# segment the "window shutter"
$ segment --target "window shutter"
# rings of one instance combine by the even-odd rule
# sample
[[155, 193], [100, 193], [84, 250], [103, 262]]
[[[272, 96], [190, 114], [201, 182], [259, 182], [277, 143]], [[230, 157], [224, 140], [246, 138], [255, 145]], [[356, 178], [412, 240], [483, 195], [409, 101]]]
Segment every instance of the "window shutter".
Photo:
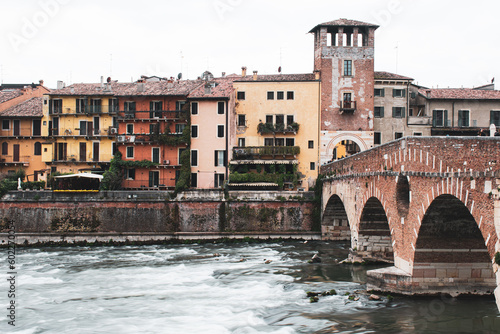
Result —
[[227, 152], [228, 151], [224, 150], [224, 167], [228, 166], [227, 165]]
[[51, 99], [49, 102], [49, 114], [52, 114], [53, 108], [53, 102]]
[[463, 121], [463, 112], [464, 111], [460, 110], [458, 112], [458, 127], [460, 127], [464, 126]]
[[396, 89], [393, 89], [393, 97], [397, 96], [396, 95]]
[[393, 118], [396, 117], [396, 107], [392, 107], [392, 116]]
[[218, 167], [218, 151], [214, 151], [214, 166], [217, 167]]
[[494, 111], [492, 110], [490, 110], [490, 121], [489, 123], [490, 125], [495, 123], [494, 120]]
[[402, 97], [406, 97], [406, 89], [402, 89]]
[[379, 96], [384, 97], [385, 95], [385, 88], [381, 88], [380, 92], [381, 90], [381, 95]]
[[404, 118], [405, 118], [405, 107], [402, 107], [401, 110], [401, 117]]
[[443, 123], [443, 127], [447, 127], [449, 126], [448, 123], [448, 110], [444, 110]]
[[432, 127], [436, 127], [436, 125], [437, 111], [435, 110], [433, 110], [432, 126]]
[[[380, 117], [383, 118], [384, 116], [384, 107], [380, 107]], [[383, 89], [382, 92], [384, 91]]]
[[153, 182], [154, 172], [150, 171], [149, 172], [149, 187], [153, 187]]

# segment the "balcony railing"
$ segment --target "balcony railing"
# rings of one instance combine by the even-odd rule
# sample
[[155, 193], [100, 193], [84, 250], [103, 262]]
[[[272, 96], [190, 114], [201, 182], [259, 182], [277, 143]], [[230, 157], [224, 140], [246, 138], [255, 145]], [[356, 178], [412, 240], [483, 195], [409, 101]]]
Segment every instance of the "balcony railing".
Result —
[[259, 123], [257, 127], [257, 131], [261, 134], [278, 133], [297, 133], [299, 129], [299, 124], [294, 122], [290, 124], [286, 125], [283, 123], [275, 123], [277, 124], [269, 123]]
[[173, 120], [186, 119], [187, 115], [185, 111], [176, 110], [172, 111], [168, 110], [164, 110], [160, 111], [120, 111], [119, 113], [118, 120], [122, 120], [145, 119], [168, 119]]
[[262, 147], [235, 147], [233, 150], [233, 157], [235, 160], [258, 159], [268, 156], [277, 157], [275, 156], [280, 156], [284, 157], [288, 156], [292, 156], [294, 157], [300, 153], [300, 146], [264, 146]]
[[49, 114], [51, 115], [58, 114], [56, 115], [63, 114], [61, 115], [68, 114], [73, 115], [98, 114], [107, 113], [111, 114], [115, 114], [119, 112], [118, 106], [110, 106], [106, 105], [102, 106], [97, 105], [93, 106], [88, 104], [87, 106], [77, 107], [55, 107], [49, 108]]
[[340, 109], [340, 113], [352, 113], [357, 109], [357, 105], [356, 101], [342, 101], [341, 104]]

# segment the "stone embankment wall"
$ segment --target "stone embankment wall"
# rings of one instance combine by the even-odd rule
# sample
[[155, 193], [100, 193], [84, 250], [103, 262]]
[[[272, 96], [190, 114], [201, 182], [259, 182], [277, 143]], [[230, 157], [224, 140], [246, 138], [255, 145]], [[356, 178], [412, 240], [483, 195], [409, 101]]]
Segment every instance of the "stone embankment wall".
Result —
[[18, 191], [7, 194], [0, 203], [0, 232], [5, 233], [9, 222], [14, 222], [17, 236], [25, 235], [29, 243], [43, 236], [67, 236], [98, 235], [142, 235], [141, 239], [159, 236], [185, 235], [189, 233], [201, 235], [205, 233], [211, 234], [215, 238], [235, 234], [247, 233], [254, 234], [279, 234], [279, 235], [308, 233], [312, 232], [312, 204], [309, 193], [276, 192], [252, 193], [238, 192], [230, 195], [231, 200], [224, 200], [224, 193], [220, 191], [193, 191], [179, 194], [177, 198], [172, 200], [167, 192], [110, 192], [88, 193], [58, 193], [46, 191]]

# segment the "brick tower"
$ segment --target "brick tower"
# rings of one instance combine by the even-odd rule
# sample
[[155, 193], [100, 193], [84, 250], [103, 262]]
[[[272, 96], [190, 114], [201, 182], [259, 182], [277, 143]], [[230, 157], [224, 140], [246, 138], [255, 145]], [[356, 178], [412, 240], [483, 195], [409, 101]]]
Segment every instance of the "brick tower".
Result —
[[342, 144], [346, 153], [349, 149], [346, 143], [356, 146], [362, 151], [373, 146], [373, 114], [374, 104], [373, 100], [374, 88], [374, 33], [379, 26], [358, 21], [342, 19], [316, 25], [310, 32], [314, 34], [314, 71], [320, 73], [321, 83], [321, 164], [331, 161], [335, 148]]

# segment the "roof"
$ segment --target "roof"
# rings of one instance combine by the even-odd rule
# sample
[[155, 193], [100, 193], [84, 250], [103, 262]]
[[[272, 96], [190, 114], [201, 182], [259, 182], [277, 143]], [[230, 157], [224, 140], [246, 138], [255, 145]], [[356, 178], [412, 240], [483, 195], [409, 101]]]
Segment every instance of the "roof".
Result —
[[314, 73], [308, 73], [304, 74], [284, 74], [262, 75], [257, 75], [257, 80], [253, 80], [253, 75], [248, 75], [235, 80], [235, 82], [289, 82], [312, 81], [317, 81]]
[[[210, 81], [206, 82], [195, 89], [188, 95], [188, 98], [203, 98], [207, 99], [214, 98], [229, 98], [233, 90], [233, 81], [239, 77], [232, 77], [228, 77], [216, 78]], [[208, 86], [210, 90], [204, 88]]]
[[0, 117], [43, 117], [43, 110], [42, 103], [43, 105], [42, 97], [35, 97], [20, 103], [0, 113]]
[[22, 89], [10, 89], [6, 90], [0, 90], [0, 103], [3, 103], [10, 100], [22, 95], [23, 95]]
[[[446, 89], [419, 89], [419, 94], [429, 99], [443, 99], [466, 100], [500, 100], [500, 91], [496, 90], [481, 90], [468, 88], [464, 88], [452, 89], [448, 88]], [[429, 92], [430, 96], [426, 93]]]
[[163, 96], [167, 95], [174, 96], [180, 96], [187, 95], [195, 88], [203, 83], [199, 80], [185, 80], [163, 81], [147, 82], [121, 83], [117, 82], [105, 83], [101, 85], [100, 83], [84, 83], [76, 84], [57, 90], [52, 91], [49, 95], [56, 96], [66, 95], [77, 96]]
[[415, 80], [412, 78], [408, 77], [392, 73], [388, 72], [380, 71], [375, 71], [374, 74], [374, 78], [380, 80]]
[[71, 174], [56, 176], [53, 178], [84, 178], [99, 179], [99, 180], [103, 179], [103, 177], [102, 175], [86, 173], [80, 173], [78, 174]]
[[341, 27], [339, 26], [348, 27], [367, 27], [378, 28], [379, 26], [374, 24], [353, 20], [342, 18], [337, 20], [336, 20], [319, 24], [309, 31], [311, 33], [322, 27]]

